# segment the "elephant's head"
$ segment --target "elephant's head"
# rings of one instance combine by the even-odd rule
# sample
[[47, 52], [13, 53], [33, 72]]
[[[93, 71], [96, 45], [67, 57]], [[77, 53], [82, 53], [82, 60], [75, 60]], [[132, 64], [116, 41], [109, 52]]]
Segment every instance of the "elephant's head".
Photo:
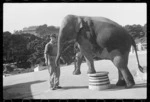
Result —
[[73, 41], [74, 42], [76, 42], [80, 31], [81, 31], [81, 28], [83, 28], [84, 24], [82, 19], [80, 17], [72, 15], [69, 15], [65, 17], [60, 28], [58, 39], [58, 48], [56, 60], [56, 66], [58, 66], [58, 63], [61, 55], [67, 48], [67, 47], [69, 44], [70, 43]]

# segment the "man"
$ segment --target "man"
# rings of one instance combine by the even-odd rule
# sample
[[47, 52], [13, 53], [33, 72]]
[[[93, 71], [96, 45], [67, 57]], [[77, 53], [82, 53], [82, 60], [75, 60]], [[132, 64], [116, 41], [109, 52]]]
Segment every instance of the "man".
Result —
[[57, 53], [57, 49], [56, 36], [54, 33], [51, 37], [50, 35], [50, 40], [51, 38], [50, 42], [48, 42], [45, 46], [44, 54], [45, 60], [45, 62], [48, 67], [48, 69], [50, 77], [50, 88], [53, 90], [55, 90], [62, 87], [59, 86], [60, 68], [60, 66], [58, 67], [57, 68], [55, 64], [55, 60]]

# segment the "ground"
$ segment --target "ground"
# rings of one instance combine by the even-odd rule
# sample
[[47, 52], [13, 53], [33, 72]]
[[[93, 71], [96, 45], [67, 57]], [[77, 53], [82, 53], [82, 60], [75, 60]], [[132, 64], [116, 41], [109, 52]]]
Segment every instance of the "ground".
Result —
[[[72, 65], [61, 67], [61, 71], [60, 84], [62, 87], [62, 89], [60, 89], [53, 91], [49, 89], [49, 85], [48, 80], [49, 79], [48, 70], [45, 70], [37, 72], [33, 72], [22, 74], [5, 77], [3, 79], [3, 98], [6, 99], [18, 98], [33, 99], [146, 99], [147, 97], [147, 82], [141, 79], [136, 78], [136, 76], [134, 76], [135, 81], [136, 85], [132, 88], [130, 89], [126, 89], [123, 87], [116, 87], [115, 84], [117, 80], [118, 76], [117, 69], [110, 60], [102, 60], [100, 61], [96, 61], [94, 62], [96, 71], [108, 71], [109, 73], [109, 77], [111, 85], [111, 88], [106, 90], [101, 91], [97, 91], [89, 90], [88, 87], [88, 81], [87, 68], [88, 70], [86, 63], [81, 64], [81, 75], [73, 75], [72, 73], [74, 69], [74, 66]], [[139, 70], [137, 65], [137, 61], [135, 55], [136, 54], [131, 54], [129, 58], [129, 62], [128, 66], [131, 72], [133, 72]], [[139, 54], [139, 58], [141, 66], [147, 66], [147, 55], [145, 54]]]

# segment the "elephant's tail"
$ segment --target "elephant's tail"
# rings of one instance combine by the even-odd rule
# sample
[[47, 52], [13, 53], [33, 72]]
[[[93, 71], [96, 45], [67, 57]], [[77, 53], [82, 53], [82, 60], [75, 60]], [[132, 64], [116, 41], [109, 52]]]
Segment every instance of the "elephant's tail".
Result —
[[131, 38], [133, 47], [134, 47], [137, 60], [138, 64], [138, 67], [141, 72], [144, 73], [144, 70], [141, 66], [139, 62], [139, 58], [138, 57], [136, 44], [132, 36]]

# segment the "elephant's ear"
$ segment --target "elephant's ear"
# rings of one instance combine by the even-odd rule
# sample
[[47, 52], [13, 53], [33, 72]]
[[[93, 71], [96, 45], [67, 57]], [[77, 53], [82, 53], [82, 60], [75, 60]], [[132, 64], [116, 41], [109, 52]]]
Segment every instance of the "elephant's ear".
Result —
[[77, 19], [76, 26], [76, 33], [77, 31], [78, 33], [83, 26], [82, 21], [82, 19], [78, 17]]

